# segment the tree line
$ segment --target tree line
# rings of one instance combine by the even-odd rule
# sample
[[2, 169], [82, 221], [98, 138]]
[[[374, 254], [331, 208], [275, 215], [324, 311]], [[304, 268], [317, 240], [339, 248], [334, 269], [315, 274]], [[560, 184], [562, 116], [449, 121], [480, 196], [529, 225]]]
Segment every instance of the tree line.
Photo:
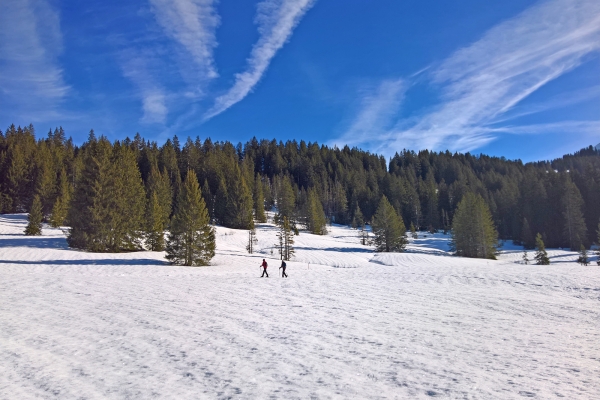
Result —
[[[22, 127], [11, 126], [4, 132], [0, 131], [0, 213], [30, 212], [37, 196], [43, 218], [55, 226], [70, 225], [69, 245], [96, 251], [126, 251], [141, 248], [141, 239], [154, 250], [165, 248], [163, 232], [171, 225], [188, 176], [194, 174], [209, 222], [233, 228], [252, 229], [255, 222], [266, 221], [265, 211], [277, 207], [280, 222], [285, 217], [292, 232], [300, 226], [315, 234], [325, 234], [327, 221], [361, 228], [367, 223], [379, 228], [377, 214], [394, 212], [398, 219], [392, 228], [404, 235], [406, 225], [422, 231], [451, 230], [461, 212], [459, 205], [463, 199], [477, 209], [488, 209], [475, 214], [478, 219], [490, 222], [494, 230], [480, 230], [487, 243], [495, 237], [520, 243], [534, 249], [538, 232], [547, 246], [579, 249], [595, 243], [600, 215], [600, 153], [591, 147], [555, 160], [524, 164], [502, 158], [459, 153], [403, 150], [387, 160], [382, 156], [355, 148], [334, 148], [302, 141], [251, 140], [244, 144], [187, 138], [183, 145], [176, 135], [163, 144], [143, 139], [140, 134], [113, 143], [91, 131], [85, 143], [76, 146], [60, 127], [37, 139], [33, 125]], [[478, 256], [489, 254], [487, 244], [481, 244], [461, 253]], [[394, 244], [377, 244], [378, 248], [397, 249], [404, 247], [401, 239]], [[464, 248], [456, 237], [457, 251]]]

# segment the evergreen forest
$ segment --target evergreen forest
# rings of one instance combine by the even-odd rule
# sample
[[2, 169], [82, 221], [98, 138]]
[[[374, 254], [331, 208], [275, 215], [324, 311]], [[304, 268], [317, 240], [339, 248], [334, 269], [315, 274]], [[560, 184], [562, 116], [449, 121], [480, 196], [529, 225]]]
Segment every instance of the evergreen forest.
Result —
[[397, 229], [403, 232], [408, 225], [419, 231], [450, 230], [459, 204], [467, 194], [473, 194], [489, 213], [499, 239], [516, 241], [533, 250], [538, 232], [547, 247], [562, 247], [579, 251], [582, 245], [587, 248], [597, 240], [600, 217], [600, 152], [590, 147], [555, 160], [530, 163], [490, 156], [444, 152], [402, 150], [389, 159], [357, 148], [338, 148], [292, 140], [286, 142], [253, 138], [245, 144], [187, 138], [183, 143], [176, 135], [162, 144], [142, 138], [140, 134], [114, 142], [91, 131], [86, 142], [77, 146], [60, 127], [38, 136], [33, 126], [11, 127], [0, 133], [0, 213], [34, 212], [54, 226], [71, 226], [70, 246], [96, 251], [126, 251], [140, 249], [143, 237], [156, 250], [165, 249], [161, 232], [167, 229], [175, 211], [187, 177], [195, 177], [202, 198], [193, 200], [202, 214], [205, 206], [210, 223], [236, 228], [253, 229], [254, 221], [265, 222], [265, 211], [277, 207], [281, 220], [287, 220], [293, 231], [298, 224], [314, 234], [326, 234], [325, 221], [357, 227], [377, 220], [376, 211], [383, 200], [400, 218]]

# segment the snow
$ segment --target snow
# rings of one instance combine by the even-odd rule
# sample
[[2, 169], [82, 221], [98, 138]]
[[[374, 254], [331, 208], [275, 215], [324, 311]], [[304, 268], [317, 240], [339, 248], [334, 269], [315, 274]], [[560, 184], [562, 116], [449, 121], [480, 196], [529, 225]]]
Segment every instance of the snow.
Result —
[[[1, 215], [0, 220], [0, 398], [247, 398], [503, 398], [600, 398], [600, 268], [594, 263], [586, 268], [575, 263], [576, 253], [550, 249], [551, 266], [521, 265], [522, 248], [506, 244], [498, 261], [457, 258], [448, 254], [448, 237], [440, 233], [413, 240], [403, 254], [375, 254], [370, 247], [360, 245], [357, 231], [334, 225], [325, 237], [302, 233], [295, 238], [295, 260], [288, 262], [288, 280], [278, 277], [276, 254], [271, 255], [277, 232], [270, 223], [257, 226], [258, 254], [246, 254], [247, 232], [217, 227], [217, 254], [211, 267], [192, 268], [168, 266], [159, 252], [96, 254], [68, 249], [62, 230], [46, 228], [40, 237], [24, 237], [26, 215]], [[270, 278], [259, 278], [261, 258], [268, 258]]]

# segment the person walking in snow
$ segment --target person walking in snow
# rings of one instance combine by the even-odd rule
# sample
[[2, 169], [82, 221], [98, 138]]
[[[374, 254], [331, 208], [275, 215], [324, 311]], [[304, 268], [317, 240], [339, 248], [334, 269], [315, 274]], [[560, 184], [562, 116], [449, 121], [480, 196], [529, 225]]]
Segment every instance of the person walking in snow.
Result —
[[266, 275], [266, 277], [269, 277], [267, 271], [268, 264], [267, 263], [265, 259], [263, 259], [261, 266], [263, 269], [263, 274], [260, 276], [263, 277]]
[[285, 271], [286, 271], [286, 265], [285, 261], [282, 260], [282, 263], [280, 267], [278, 268], [281, 269], [282, 269], [282, 278], [284, 277], [288, 277]]

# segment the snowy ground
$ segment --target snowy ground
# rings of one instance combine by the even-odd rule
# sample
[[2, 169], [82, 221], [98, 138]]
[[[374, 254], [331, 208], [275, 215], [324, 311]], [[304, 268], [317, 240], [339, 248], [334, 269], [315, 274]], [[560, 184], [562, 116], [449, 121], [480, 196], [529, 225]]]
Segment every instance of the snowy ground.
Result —
[[[96, 254], [69, 250], [61, 230], [44, 228], [44, 237], [24, 237], [25, 215], [1, 215], [0, 220], [0, 398], [116, 398], [282, 398], [430, 398], [505, 399], [526, 397], [600, 399], [600, 266], [579, 267], [574, 253], [558, 250], [550, 251], [552, 266], [520, 265], [522, 250], [508, 245], [498, 261], [463, 259], [447, 255], [447, 238], [440, 234], [418, 239], [402, 254], [376, 254], [358, 243], [356, 231], [334, 226], [325, 238], [303, 233], [296, 238], [296, 260], [288, 264], [289, 279], [278, 278], [276, 257], [269, 252], [275, 242], [275, 229], [266, 223], [258, 228], [259, 254], [249, 255], [244, 251], [248, 232], [217, 228], [217, 254], [211, 267], [197, 268], [166, 266], [161, 253]], [[270, 260], [270, 279], [260, 279], [259, 263], [264, 256]]]

